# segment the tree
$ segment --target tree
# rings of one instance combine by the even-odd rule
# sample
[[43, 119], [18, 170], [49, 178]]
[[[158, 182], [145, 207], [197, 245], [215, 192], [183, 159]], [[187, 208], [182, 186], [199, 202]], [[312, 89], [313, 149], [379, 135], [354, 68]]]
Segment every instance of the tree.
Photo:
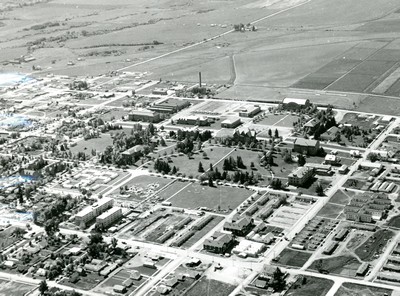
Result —
[[306, 162], [306, 161], [305, 157], [301, 154], [299, 154], [298, 157], [298, 166], [304, 166]]
[[203, 166], [201, 162], [199, 162], [198, 168], [198, 172], [203, 173], [204, 171], [204, 170]]
[[316, 192], [318, 196], [322, 196], [324, 195], [324, 191], [323, 187], [319, 182], [318, 185], [316, 187]]
[[39, 291], [41, 295], [44, 295], [46, 291], [47, 293], [48, 289], [48, 286], [46, 280], [44, 280], [40, 282], [39, 287]]
[[275, 179], [272, 180], [270, 184], [270, 186], [274, 189], [278, 190], [282, 188], [282, 183], [280, 179], [275, 178]]
[[268, 135], [271, 139], [272, 135], [272, 131], [270, 128], [268, 131]]
[[208, 186], [210, 187], [214, 187], [213, 181], [211, 175], [208, 179]]
[[378, 160], [378, 155], [375, 153], [371, 152], [368, 156], [368, 159], [372, 162], [374, 162]]
[[209, 171], [213, 171], [213, 165], [211, 162], [209, 166]]
[[276, 128], [274, 134], [275, 138], [279, 138], [279, 133], [277, 129]]
[[111, 239], [111, 245], [114, 250], [115, 250], [118, 243], [117, 239], [114, 237]]
[[165, 147], [166, 145], [166, 143], [163, 137], [161, 137], [160, 141], [160, 145]]
[[273, 287], [274, 291], [278, 291], [277, 292], [284, 290], [286, 285], [285, 276], [285, 274], [281, 271], [279, 267], [275, 270], [275, 271], [273, 275], [271, 286]]

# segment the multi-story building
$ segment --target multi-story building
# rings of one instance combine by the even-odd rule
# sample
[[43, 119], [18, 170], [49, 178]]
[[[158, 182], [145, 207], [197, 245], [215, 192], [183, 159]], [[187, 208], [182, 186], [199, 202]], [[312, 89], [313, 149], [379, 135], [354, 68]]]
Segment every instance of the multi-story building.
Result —
[[85, 227], [88, 222], [91, 221], [104, 212], [113, 206], [114, 200], [110, 198], [104, 197], [97, 202], [90, 206], [86, 207], [79, 212], [75, 215], [75, 221], [77, 225], [81, 225]]
[[203, 244], [204, 249], [210, 252], [223, 254], [224, 253], [232, 247], [233, 247], [235, 241], [233, 235], [225, 233], [217, 232], [215, 232], [211, 237], [206, 239]]
[[310, 167], [298, 167], [288, 175], [288, 181], [289, 185], [300, 186], [304, 185], [312, 177], [314, 173], [314, 169]]
[[392, 206], [392, 201], [385, 195], [365, 195], [355, 196], [345, 208], [344, 211], [347, 220], [363, 222], [369, 222], [381, 220], [387, 210], [388, 211]]
[[306, 139], [300, 138], [296, 138], [294, 142], [294, 146], [293, 151], [296, 152], [303, 154], [313, 155], [317, 155], [320, 147], [320, 142], [317, 140]]
[[159, 122], [161, 120], [159, 114], [156, 113], [156, 112], [148, 110], [134, 110], [129, 113], [128, 118], [129, 121], [138, 121], [155, 123]]
[[242, 217], [238, 215], [235, 215], [232, 219], [231, 221], [228, 221], [224, 224], [223, 229], [227, 231], [229, 231], [233, 234], [239, 236], [246, 236], [251, 230], [254, 226], [254, 224], [253, 220], [249, 217]]
[[112, 224], [118, 220], [122, 217], [122, 209], [118, 207], [114, 207], [99, 215], [96, 219], [96, 225], [101, 227], [105, 228]]

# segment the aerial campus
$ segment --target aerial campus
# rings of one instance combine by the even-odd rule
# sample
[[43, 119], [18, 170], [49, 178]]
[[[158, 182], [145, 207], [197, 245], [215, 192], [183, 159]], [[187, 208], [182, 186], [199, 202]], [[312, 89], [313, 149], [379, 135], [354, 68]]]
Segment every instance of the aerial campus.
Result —
[[400, 295], [400, 2], [396, 0], [198, 0], [92, 0], [0, 0], [0, 295], [10, 296], [37, 295], [91, 296], [124, 295], [247, 296], [251, 295], [348, 296]]

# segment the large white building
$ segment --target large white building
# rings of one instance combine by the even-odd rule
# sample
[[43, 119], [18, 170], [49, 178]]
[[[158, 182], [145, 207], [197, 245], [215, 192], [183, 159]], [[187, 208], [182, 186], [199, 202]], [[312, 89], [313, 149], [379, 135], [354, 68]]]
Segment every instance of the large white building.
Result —
[[122, 217], [122, 209], [118, 207], [114, 207], [101, 214], [101, 215], [96, 218], [96, 225], [98, 226], [105, 227], [103, 228], [107, 227]]
[[90, 206], [86, 207], [79, 212], [75, 215], [75, 221], [77, 225], [82, 225], [86, 226], [86, 222], [87, 223], [103, 213], [113, 206], [114, 200], [106, 197], [101, 199], [97, 202]]

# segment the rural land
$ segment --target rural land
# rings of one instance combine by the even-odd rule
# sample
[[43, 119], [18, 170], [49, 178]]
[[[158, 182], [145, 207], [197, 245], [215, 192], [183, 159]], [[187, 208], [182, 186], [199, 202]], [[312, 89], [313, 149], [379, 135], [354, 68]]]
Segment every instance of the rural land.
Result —
[[0, 0], [0, 296], [161, 296], [270, 296], [400, 296], [400, 2], [396, 0], [113, 0]]

